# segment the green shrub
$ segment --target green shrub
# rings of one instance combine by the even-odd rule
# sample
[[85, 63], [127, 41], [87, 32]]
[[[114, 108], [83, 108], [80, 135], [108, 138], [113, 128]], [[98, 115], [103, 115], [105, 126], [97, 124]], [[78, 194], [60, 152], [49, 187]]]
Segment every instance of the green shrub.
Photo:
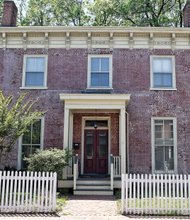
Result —
[[71, 151], [67, 150], [62, 150], [54, 148], [46, 150], [39, 150], [34, 154], [29, 157], [30, 158], [25, 158], [28, 164], [28, 169], [29, 171], [44, 172], [57, 172], [58, 174], [58, 176], [60, 176], [62, 172], [64, 167], [68, 165], [69, 160], [71, 157], [72, 156]]

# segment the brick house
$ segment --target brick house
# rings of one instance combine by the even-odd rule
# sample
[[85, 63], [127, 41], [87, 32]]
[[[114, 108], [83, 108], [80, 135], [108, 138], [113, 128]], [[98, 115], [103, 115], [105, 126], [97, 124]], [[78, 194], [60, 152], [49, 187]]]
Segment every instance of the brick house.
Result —
[[[113, 186], [109, 192], [114, 188], [119, 188], [121, 183], [120, 178], [122, 173], [189, 173], [190, 165], [190, 151], [189, 147], [190, 139], [190, 38], [190, 2], [188, 1], [184, 9], [184, 28], [113, 27], [16, 27], [16, 18], [17, 10], [13, 1], [5, 1], [3, 18], [0, 30], [0, 88], [7, 94], [17, 94], [24, 91], [29, 92], [30, 97], [39, 99], [38, 109], [47, 111], [44, 117], [31, 126], [30, 132], [19, 139], [17, 144], [5, 164], [20, 169], [25, 167], [23, 157], [32, 153], [39, 148], [47, 149], [51, 147], [66, 148], [72, 149], [74, 153], [78, 155], [78, 168], [80, 176], [73, 180], [73, 161], [64, 172], [63, 180], [59, 181], [59, 186], [71, 188], [75, 179], [75, 193], [83, 193], [79, 186], [86, 184], [85, 188], [93, 189], [92, 185], [110, 185], [110, 177], [113, 173]], [[88, 182], [81, 181], [81, 177], [88, 177]], [[97, 182], [96, 176], [102, 177], [102, 182]]]

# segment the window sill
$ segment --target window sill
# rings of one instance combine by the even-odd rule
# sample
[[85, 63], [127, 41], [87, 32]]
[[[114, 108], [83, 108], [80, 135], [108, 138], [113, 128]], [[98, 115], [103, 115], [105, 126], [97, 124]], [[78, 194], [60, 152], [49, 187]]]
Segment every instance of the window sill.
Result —
[[154, 174], [175, 174], [177, 173], [173, 170], [167, 172], [163, 171], [154, 171], [153, 175]]
[[86, 90], [113, 90], [113, 88], [111, 87], [87, 87]]
[[48, 87], [20, 87], [21, 90], [44, 90], [48, 89]]
[[161, 90], [168, 91], [177, 91], [177, 88], [150, 88], [150, 90], [153, 90], [157, 91]]

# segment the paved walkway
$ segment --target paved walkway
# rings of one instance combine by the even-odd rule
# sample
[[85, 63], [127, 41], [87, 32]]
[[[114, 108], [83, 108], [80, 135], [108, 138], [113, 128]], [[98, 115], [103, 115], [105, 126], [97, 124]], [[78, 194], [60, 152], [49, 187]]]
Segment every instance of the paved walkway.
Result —
[[118, 216], [116, 202], [114, 198], [114, 196], [70, 196], [65, 207], [64, 208], [63, 213], [64, 215], [77, 216]]

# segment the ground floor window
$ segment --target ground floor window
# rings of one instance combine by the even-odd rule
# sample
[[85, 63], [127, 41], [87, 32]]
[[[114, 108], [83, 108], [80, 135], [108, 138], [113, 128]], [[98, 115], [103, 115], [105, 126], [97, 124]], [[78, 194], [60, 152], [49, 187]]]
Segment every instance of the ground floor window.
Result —
[[176, 130], [176, 119], [174, 118], [153, 118], [152, 122], [153, 130], [152, 138], [153, 152], [153, 167], [155, 172], [166, 173], [175, 172], [176, 168], [176, 159], [175, 161], [176, 155], [176, 135], [177, 137]]
[[42, 126], [43, 119], [38, 119], [40, 120], [36, 121], [29, 126], [27, 132], [22, 136], [21, 147], [21, 167], [22, 169], [26, 169], [27, 168], [27, 164], [24, 160], [24, 158], [29, 156], [29, 155], [33, 154], [39, 149], [42, 147], [42, 141], [43, 137]]

